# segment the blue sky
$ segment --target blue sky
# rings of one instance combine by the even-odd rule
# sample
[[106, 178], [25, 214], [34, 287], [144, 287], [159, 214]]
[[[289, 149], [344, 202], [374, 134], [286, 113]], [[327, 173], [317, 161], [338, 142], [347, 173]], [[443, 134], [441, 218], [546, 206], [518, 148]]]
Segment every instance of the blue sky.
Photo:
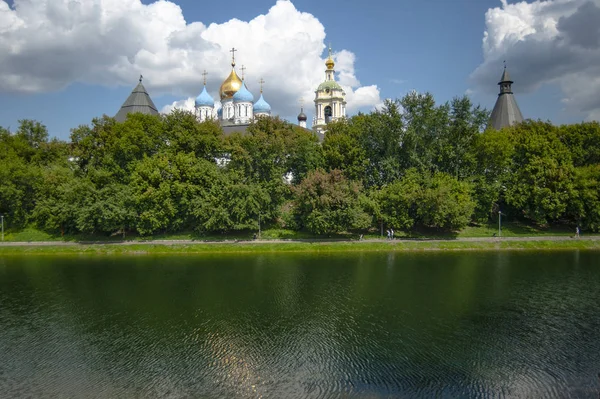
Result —
[[[312, 118], [311, 91], [324, 75], [325, 44], [332, 43], [337, 65], [344, 74], [343, 81], [354, 94], [349, 100], [349, 112], [368, 111], [385, 99], [401, 97], [411, 90], [432, 92], [439, 103], [468, 92], [474, 102], [492, 109], [498, 90], [496, 84], [502, 72], [502, 60], [506, 59], [513, 79], [515, 95], [525, 117], [568, 123], [599, 118], [597, 70], [589, 67], [598, 57], [597, 28], [578, 33], [575, 28], [595, 21], [588, 16], [600, 9], [599, 0], [556, 0], [503, 3], [497, 0], [363, 1], [328, 2], [312, 0], [294, 0], [291, 6], [265, 0], [248, 1], [228, 0], [227, 5], [193, 0], [172, 0], [180, 9], [151, 1], [127, 0], [79, 0], [82, 5], [79, 11], [60, 5], [67, 0], [0, 0], [0, 23], [0, 126], [15, 128], [21, 118], [37, 119], [48, 126], [51, 135], [68, 140], [70, 129], [104, 114], [114, 115], [137, 82], [138, 72], [144, 73], [146, 85], [159, 110], [180, 105], [200, 92], [202, 79], [198, 71], [209, 69], [209, 92], [215, 96], [219, 84], [229, 71], [227, 50], [231, 43], [238, 48], [238, 65], [247, 62], [249, 88], [258, 97], [257, 79], [263, 76], [267, 81], [264, 94], [276, 113], [294, 121], [300, 96], [304, 99], [306, 113]], [[178, 53], [156, 47], [150, 51], [156, 58], [144, 56], [165, 30], [181, 32]], [[255, 23], [251, 35], [243, 30], [260, 15], [271, 16], [269, 35], [263, 35]], [[115, 19], [110, 30], [99, 35], [90, 24], [99, 15]], [[267, 48], [264, 58], [259, 59], [257, 49]], [[487, 47], [481, 47], [487, 31]], [[101, 7], [114, 8], [108, 14]]]

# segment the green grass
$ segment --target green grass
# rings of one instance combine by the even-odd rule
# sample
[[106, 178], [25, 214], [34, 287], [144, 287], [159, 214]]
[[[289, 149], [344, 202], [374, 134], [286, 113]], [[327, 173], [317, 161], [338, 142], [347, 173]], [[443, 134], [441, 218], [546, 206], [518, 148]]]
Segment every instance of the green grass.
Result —
[[134, 255], [151, 254], [207, 254], [230, 253], [262, 253], [285, 252], [340, 252], [373, 251], [431, 251], [442, 250], [446, 251], [485, 250], [566, 250], [579, 249], [600, 250], [600, 240], [583, 240], [574, 240], [551, 241], [547, 240], [533, 241], [432, 241], [413, 241], [391, 242], [371, 241], [317, 242], [243, 243], [217, 243], [167, 244], [105, 244], [101, 245], [71, 244], [40, 246], [0, 246], [0, 255], [66, 255], [70, 254], [111, 255], [130, 254]]
[[17, 232], [5, 232], [5, 241], [27, 242], [36, 241], [51, 241], [55, 240], [51, 234], [31, 228], [27, 228]]
[[[124, 239], [122, 235], [109, 236], [104, 234], [91, 234], [63, 235], [51, 234], [31, 228], [27, 228], [18, 232], [5, 232], [5, 241], [14, 242], [38, 242], [42, 241], [71, 242], [111, 242], [134, 241], [175, 240], [216, 241], [251, 240], [256, 231], [245, 231], [229, 232], [225, 234], [214, 233], [208, 234], [201, 234], [197, 232], [189, 231], [174, 233], [157, 234], [146, 236], [141, 236], [130, 234], [126, 235]], [[269, 228], [261, 232], [261, 239], [347, 239], [358, 238], [359, 234], [343, 233], [345, 234], [320, 235], [316, 235], [305, 232], [274, 228]]]
[[[4, 241], [23, 242], [53, 241], [80, 242], [124, 242], [122, 235], [109, 236], [102, 234], [87, 234], [69, 235], [51, 234], [31, 228], [27, 228], [21, 231], [6, 231]], [[395, 231], [395, 238], [431, 238], [452, 240], [458, 238], [483, 237], [494, 237], [498, 232], [498, 225], [493, 223], [478, 225], [470, 225], [457, 232], [450, 232], [431, 229], [423, 229], [409, 232]], [[219, 241], [250, 240], [256, 232], [252, 231], [232, 232], [225, 234], [214, 233], [206, 235], [191, 231], [186, 232], [159, 234], [148, 236], [127, 235], [124, 240], [129, 241], [180, 240], [209, 241]], [[507, 222], [502, 224], [502, 237], [574, 236], [574, 231], [566, 226], [544, 228], [516, 222]], [[270, 240], [275, 239], [289, 240], [306, 239], [357, 239], [360, 233], [348, 233], [317, 236], [304, 232], [275, 228], [268, 228], [262, 231], [261, 238]], [[377, 239], [382, 238], [378, 231], [373, 231], [364, 234], [364, 239]], [[583, 230], [583, 236], [588, 234]]]
[[[543, 236], [565, 236], [574, 235], [574, 228], [572, 230], [565, 226], [561, 226], [544, 228], [543, 227], [528, 225], [517, 222], [511, 222], [502, 224], [502, 237], [520, 237]], [[461, 230], [457, 236], [461, 238], [470, 237], [490, 237], [498, 233], [498, 223], [490, 223], [485, 225], [475, 226], [468, 226]]]

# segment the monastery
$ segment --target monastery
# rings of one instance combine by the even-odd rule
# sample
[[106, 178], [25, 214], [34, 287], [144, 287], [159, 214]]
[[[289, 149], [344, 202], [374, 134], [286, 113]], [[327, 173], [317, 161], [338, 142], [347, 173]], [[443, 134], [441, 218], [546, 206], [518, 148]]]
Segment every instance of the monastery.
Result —
[[[206, 89], [206, 70], [203, 74], [204, 80], [204, 87], [195, 100], [195, 114], [200, 122], [211, 119], [218, 120], [226, 135], [235, 131], [244, 132], [251, 123], [258, 118], [272, 115], [272, 109], [269, 103], [265, 99], [262, 86], [265, 81], [260, 80], [261, 87], [258, 100], [254, 101], [255, 97], [246, 86], [244, 73], [245, 67], [241, 68], [241, 79], [236, 70], [235, 55], [236, 49], [232, 47], [231, 71], [228, 76], [222, 83], [219, 90], [220, 102], [220, 108]], [[322, 139], [329, 123], [346, 117], [346, 95], [343, 89], [335, 79], [335, 64], [332, 57], [332, 51], [330, 46], [328, 59], [324, 62], [326, 67], [324, 81], [316, 88], [314, 102], [314, 116], [311, 128]], [[512, 89], [513, 83], [505, 66], [499, 83], [500, 91], [491, 115], [489, 126], [500, 129], [523, 121], [523, 117], [515, 99]], [[127, 118], [127, 114], [137, 112], [153, 115], [158, 115], [158, 111], [143, 84], [141, 75], [139, 82], [122, 106], [114, 118], [121, 123]], [[299, 127], [307, 128], [307, 117], [302, 107], [297, 118]]]

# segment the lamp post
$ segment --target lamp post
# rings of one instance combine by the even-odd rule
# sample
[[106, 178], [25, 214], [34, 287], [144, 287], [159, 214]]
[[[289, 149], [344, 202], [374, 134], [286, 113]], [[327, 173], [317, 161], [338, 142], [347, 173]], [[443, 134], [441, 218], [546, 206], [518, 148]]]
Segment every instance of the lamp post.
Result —
[[3, 222], [4, 218], [4, 215], [0, 215], [1, 223], [1, 233], [2, 241], [4, 241], [4, 226]]

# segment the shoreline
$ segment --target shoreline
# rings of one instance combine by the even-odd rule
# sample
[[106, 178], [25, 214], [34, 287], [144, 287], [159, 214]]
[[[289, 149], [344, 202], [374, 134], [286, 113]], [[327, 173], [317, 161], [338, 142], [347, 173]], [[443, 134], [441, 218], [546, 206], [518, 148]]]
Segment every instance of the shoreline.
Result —
[[212, 254], [310, 252], [413, 252], [446, 251], [559, 250], [600, 250], [600, 236], [590, 236], [577, 239], [563, 236], [544, 236], [546, 237], [464, 238], [443, 240], [432, 239], [364, 240], [344, 240], [340, 239], [322, 240], [311, 239], [279, 240], [241, 240], [219, 241], [183, 240], [160, 240], [109, 242], [57, 242], [53, 241], [27, 242], [0, 242], [0, 255], [66, 255], [70, 254], [113, 255], [130, 254], [141, 255], [164, 254]]

